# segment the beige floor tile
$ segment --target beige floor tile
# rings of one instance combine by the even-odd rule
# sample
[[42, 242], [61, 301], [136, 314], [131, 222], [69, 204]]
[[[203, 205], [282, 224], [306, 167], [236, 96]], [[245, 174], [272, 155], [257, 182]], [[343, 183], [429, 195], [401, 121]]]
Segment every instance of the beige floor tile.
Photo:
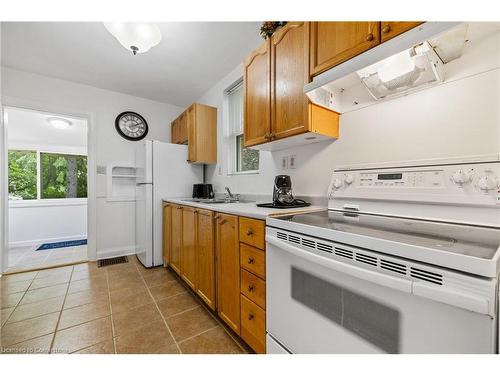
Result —
[[57, 274], [39, 278], [35, 278], [29, 288], [29, 290], [39, 289], [42, 288], [55, 285], [67, 283], [70, 281], [70, 274]]
[[66, 309], [91, 303], [109, 303], [109, 296], [107, 291], [100, 291], [87, 290], [67, 295], [64, 305], [64, 309]]
[[171, 273], [166, 270], [162, 270], [162, 272], [156, 272], [152, 274], [144, 274], [143, 276], [146, 283], [148, 287], [152, 287], [165, 284], [171, 281], [175, 281], [177, 279]]
[[239, 346], [235, 342], [220, 326], [215, 328], [180, 343], [179, 344], [182, 353], [187, 354], [242, 354], [243, 352]]
[[65, 295], [69, 284], [65, 284], [60, 284], [42, 288], [33, 290], [30, 290], [25, 294], [20, 303], [21, 304], [31, 303], [40, 301], [51, 298], [60, 296]]
[[23, 297], [25, 293], [23, 292], [19, 292], [21, 293], [3, 294], [3, 293], [0, 295], [1, 301], [0, 305], [1, 309], [13, 307], [17, 305], [21, 300]]
[[32, 339], [7, 347], [1, 349], [3, 354], [49, 354], [50, 348], [54, 334], [52, 333], [47, 335], [46, 335]]
[[4, 326], [2, 325], [7, 321], [11, 314], [14, 310], [14, 307], [10, 307], [10, 308], [1, 309], [0, 312], [0, 326]]
[[125, 299], [119, 299], [111, 295], [111, 301], [112, 313], [114, 314], [132, 309], [132, 308], [147, 304], [153, 302], [149, 294], [147, 293], [140, 293], [128, 297]]
[[113, 340], [109, 340], [102, 342], [87, 348], [78, 351], [73, 354], [113, 354], [115, 353], [114, 344]]
[[202, 306], [171, 317], [166, 320], [168, 325], [177, 341], [181, 341], [199, 334], [209, 329], [218, 325], [218, 324], [206, 311]]
[[159, 308], [162, 314], [166, 318], [172, 315], [180, 313], [193, 308], [199, 305], [199, 304], [196, 300], [189, 292], [186, 292], [181, 294], [161, 300], [157, 302]]
[[158, 321], [163, 323], [163, 320], [154, 303], [149, 303], [151, 304], [144, 305], [118, 313], [113, 313], [112, 319], [113, 320], [115, 336], [123, 335], [137, 329], [137, 328], [149, 323]]
[[106, 272], [102, 270], [98, 269], [87, 269], [78, 270], [78, 272], [75, 268], [71, 276], [71, 281], [77, 281], [87, 279], [97, 279], [101, 278], [106, 279], [107, 277]]
[[110, 295], [112, 300], [123, 300], [128, 298], [134, 295], [141, 294], [146, 294], [149, 292], [144, 284], [141, 285], [132, 287], [126, 287], [114, 290], [110, 290]]
[[105, 272], [103, 268], [100, 268], [97, 266], [97, 262], [92, 262], [90, 261], [85, 263], [74, 265], [73, 272], [76, 273], [80, 272], [85, 271], [89, 273], [98, 272]]
[[185, 287], [177, 281], [172, 281], [165, 284], [156, 286], [149, 288], [151, 293], [156, 301], [183, 293], [187, 291]]
[[137, 268], [135, 264], [131, 263], [122, 263], [124, 264], [119, 264], [108, 266], [103, 267], [102, 269], [105, 269], [109, 276], [118, 275], [116, 274], [124, 275], [128, 273], [138, 273]]
[[110, 315], [110, 308], [108, 302], [100, 303], [95, 303], [87, 304], [68, 309], [62, 311], [58, 327], [58, 330], [64, 329], [73, 326], [77, 325]]
[[36, 277], [36, 279], [43, 278], [51, 276], [56, 276], [71, 275], [73, 268], [73, 266], [62, 266], [64, 267], [59, 267], [42, 270], [40, 270]]
[[57, 333], [54, 340], [53, 349], [62, 352], [71, 353], [75, 351], [112, 339], [111, 318], [109, 317], [98, 319], [76, 326], [55, 332]]
[[26, 272], [8, 275], [3, 276], [1, 277], [12, 282], [19, 281], [33, 280], [37, 274], [39, 272], [37, 271], [34, 271], [30, 272]]
[[142, 279], [138, 274], [137, 277], [119, 279], [117, 280], [113, 279], [109, 279], [109, 287], [110, 291], [119, 290], [119, 289], [128, 288], [141, 289], [145, 287], [144, 283]]
[[162, 321], [158, 322], [153, 322], [141, 327], [137, 330], [128, 334], [116, 337], [116, 349], [118, 354], [154, 354], [167, 353], [175, 354], [179, 353], [174, 341], [164, 323]]
[[62, 307], [64, 299], [64, 296], [58, 296], [60, 297], [51, 298], [37, 302], [19, 305], [17, 306], [15, 310], [9, 318], [8, 323], [18, 322], [24, 320], [55, 312], [60, 311]]
[[10, 294], [22, 292], [26, 291], [29, 287], [32, 281], [33, 280], [20, 281], [12, 282], [9, 280], [1, 280], [5, 278], [3, 277], [1, 278], [0, 279], [0, 284], [1, 294]]
[[102, 276], [89, 278], [70, 282], [68, 293], [70, 294], [87, 290], [103, 291], [104, 292], [108, 290], [107, 278], [103, 274]]
[[9, 346], [37, 337], [42, 336], [54, 332], [56, 327], [57, 321], [59, 317], [59, 312], [53, 313], [22, 321], [14, 323], [6, 323], [2, 328], [0, 333], [2, 345]]

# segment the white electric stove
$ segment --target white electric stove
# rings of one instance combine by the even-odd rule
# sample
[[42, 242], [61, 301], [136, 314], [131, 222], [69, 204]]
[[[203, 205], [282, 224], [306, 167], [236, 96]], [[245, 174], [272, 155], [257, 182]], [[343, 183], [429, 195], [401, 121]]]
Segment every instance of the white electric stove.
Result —
[[429, 161], [415, 165], [353, 167], [334, 170], [328, 192], [329, 210], [267, 219], [266, 239], [267, 295], [267, 352], [272, 353], [282, 352], [301, 353], [496, 353], [498, 349], [498, 278], [500, 262], [500, 163], [496, 157], [465, 161]]

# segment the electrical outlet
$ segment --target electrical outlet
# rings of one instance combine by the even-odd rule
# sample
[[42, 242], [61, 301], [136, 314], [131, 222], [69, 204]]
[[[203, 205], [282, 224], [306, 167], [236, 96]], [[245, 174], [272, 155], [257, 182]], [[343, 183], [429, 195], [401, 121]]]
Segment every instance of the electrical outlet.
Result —
[[282, 170], [286, 170], [288, 167], [288, 158], [287, 156], [283, 156], [281, 160], [281, 168]]
[[289, 167], [290, 169], [294, 169], [296, 168], [296, 164], [297, 160], [296, 155], [292, 155], [290, 156], [289, 157]]

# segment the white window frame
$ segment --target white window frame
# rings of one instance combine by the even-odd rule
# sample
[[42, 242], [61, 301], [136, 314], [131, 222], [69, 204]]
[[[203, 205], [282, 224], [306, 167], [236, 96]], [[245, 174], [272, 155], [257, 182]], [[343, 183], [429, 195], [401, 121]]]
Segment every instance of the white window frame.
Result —
[[[258, 174], [260, 170], [238, 171], [237, 135], [243, 135], [243, 119], [242, 119], [240, 131], [235, 131], [231, 122], [230, 113], [230, 108], [229, 95], [236, 90], [240, 89], [243, 90], [243, 78], [241, 77], [226, 89], [224, 92], [225, 116], [224, 117], [226, 125], [225, 128], [225, 143], [227, 146], [227, 154], [228, 166], [227, 175], [243, 175]], [[243, 115], [243, 102], [242, 104], [242, 117]], [[260, 159], [259, 161], [259, 169], [260, 167]]]
[[[80, 152], [69, 151], [49, 149], [18, 145], [14, 145], [7, 150], [28, 151], [35, 152], [37, 163], [36, 167], [37, 171], [36, 181], [37, 189], [37, 199], [17, 200], [8, 200], [9, 207], [31, 207], [54, 206], [85, 205], [87, 204], [88, 198], [49, 198], [41, 199], [41, 153], [82, 156], [89, 158], [87, 154]], [[87, 177], [88, 179], [88, 172]]]

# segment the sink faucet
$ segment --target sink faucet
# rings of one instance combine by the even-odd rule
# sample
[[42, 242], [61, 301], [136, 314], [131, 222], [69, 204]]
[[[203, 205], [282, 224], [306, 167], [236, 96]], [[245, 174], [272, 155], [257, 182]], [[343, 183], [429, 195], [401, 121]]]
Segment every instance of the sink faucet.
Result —
[[239, 194], [233, 194], [230, 190], [230, 188], [226, 186], [225, 188], [226, 194], [225, 192], [226, 199], [231, 200], [235, 200], [235, 201], [239, 200]]

